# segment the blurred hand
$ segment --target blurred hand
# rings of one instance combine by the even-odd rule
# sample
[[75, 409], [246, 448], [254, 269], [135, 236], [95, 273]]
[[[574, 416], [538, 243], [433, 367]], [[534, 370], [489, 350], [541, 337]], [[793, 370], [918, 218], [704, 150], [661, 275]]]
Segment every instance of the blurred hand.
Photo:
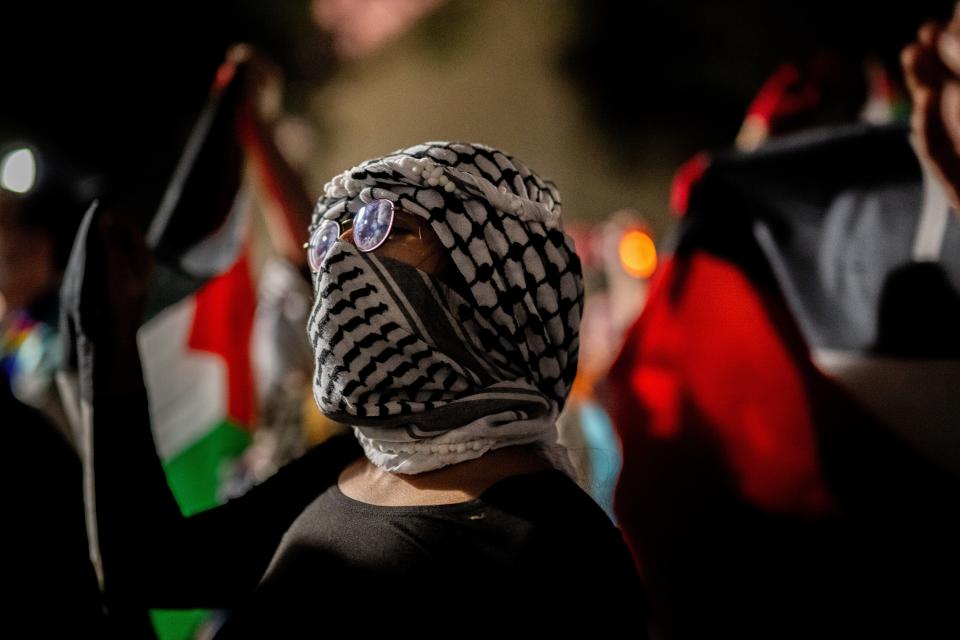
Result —
[[955, 212], [960, 211], [960, 2], [958, 2], [951, 20], [945, 26], [931, 21], [919, 28], [917, 41], [903, 49], [901, 57], [907, 83], [913, 103], [912, 128], [916, 146], [923, 162], [927, 164], [941, 180]]
[[274, 123], [279, 116], [282, 108], [283, 80], [280, 68], [266, 56], [250, 45], [246, 44], [235, 44], [228, 49], [225, 59], [217, 73], [217, 84], [222, 87], [239, 72], [243, 85], [240, 112], [240, 118], [251, 118], [257, 123]]
[[304, 187], [300, 175], [277, 146], [276, 124], [282, 113], [282, 75], [278, 67], [264, 55], [249, 45], [239, 44], [230, 48], [218, 75], [218, 84], [223, 88], [232, 78], [238, 82], [241, 93], [236, 115], [238, 138], [250, 169], [249, 175], [259, 199], [274, 250], [297, 268], [306, 266], [306, 253], [302, 247], [308, 241], [307, 231], [314, 202]]

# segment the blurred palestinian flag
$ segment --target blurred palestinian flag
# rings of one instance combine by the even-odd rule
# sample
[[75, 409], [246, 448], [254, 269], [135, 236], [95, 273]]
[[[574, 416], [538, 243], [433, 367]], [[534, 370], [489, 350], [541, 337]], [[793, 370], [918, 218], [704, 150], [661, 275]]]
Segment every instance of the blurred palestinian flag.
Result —
[[893, 629], [947, 625], [956, 632], [955, 593], [938, 588], [960, 565], [960, 432], [956, 428], [960, 363], [960, 224], [923, 173], [902, 126], [856, 126], [817, 130], [769, 142], [752, 153], [720, 153], [698, 157], [680, 173], [674, 201], [685, 205], [676, 244], [653, 283], [648, 302], [606, 379], [608, 405], [622, 442], [624, 459], [614, 508], [647, 583], [653, 615], [666, 639], [732, 634], [742, 637], [812, 637], [830, 630], [871, 628], [888, 637]]
[[[249, 198], [242, 186], [243, 156], [236, 125], [243, 88], [243, 67], [228, 62], [220, 69], [209, 98], [193, 130], [146, 238], [157, 258], [157, 267], [148, 300], [146, 321], [138, 337], [149, 398], [154, 439], [172, 491], [185, 515], [201, 511], [222, 502], [221, 488], [230, 464], [248, 446], [255, 415], [253, 379], [250, 363], [250, 339], [256, 300], [249, 261]], [[165, 611], [152, 614], [160, 638], [191, 638], [205, 611]]]

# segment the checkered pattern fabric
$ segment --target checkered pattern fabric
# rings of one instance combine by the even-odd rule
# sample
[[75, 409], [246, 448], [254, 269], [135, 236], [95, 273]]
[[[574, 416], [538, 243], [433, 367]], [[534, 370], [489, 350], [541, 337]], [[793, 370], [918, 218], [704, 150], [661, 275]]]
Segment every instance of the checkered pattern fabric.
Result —
[[437, 142], [414, 146], [362, 164], [329, 183], [315, 210], [312, 229], [324, 219], [338, 219], [376, 198], [388, 198], [403, 210], [428, 220], [468, 287], [458, 292], [415, 268], [341, 242], [328, 254], [315, 277], [315, 302], [307, 327], [317, 360], [313, 392], [322, 411], [334, 419], [352, 424], [373, 463], [393, 471], [414, 473], [472, 458], [497, 447], [538, 441], [558, 466], [566, 467], [556, 446], [555, 418], [564, 403], [576, 371], [583, 293], [580, 265], [571, 240], [559, 227], [560, 199], [555, 187], [503, 152], [477, 144]]

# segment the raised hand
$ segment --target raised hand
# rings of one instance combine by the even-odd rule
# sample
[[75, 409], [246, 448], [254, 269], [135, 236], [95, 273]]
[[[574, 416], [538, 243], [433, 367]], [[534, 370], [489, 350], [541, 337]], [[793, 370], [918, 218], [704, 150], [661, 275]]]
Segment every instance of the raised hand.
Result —
[[907, 83], [913, 103], [912, 127], [916, 146], [922, 159], [941, 180], [955, 212], [960, 212], [960, 3], [956, 4], [953, 18], [945, 25], [930, 21], [919, 28], [917, 41], [904, 48], [901, 58]]

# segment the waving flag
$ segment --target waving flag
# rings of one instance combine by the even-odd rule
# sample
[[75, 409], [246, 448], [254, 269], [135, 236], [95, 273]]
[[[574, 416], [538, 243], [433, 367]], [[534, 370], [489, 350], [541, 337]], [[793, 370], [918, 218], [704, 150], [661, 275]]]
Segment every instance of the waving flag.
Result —
[[649, 586], [653, 611], [668, 638], [725, 634], [801, 637], [848, 629], [886, 631], [912, 624], [911, 632], [947, 622], [958, 592], [936, 588], [957, 566], [960, 525], [960, 429], [956, 429], [960, 322], [960, 227], [925, 185], [903, 128], [853, 127], [820, 131], [769, 143], [754, 153], [702, 156], [683, 174], [690, 193], [675, 194], [675, 201], [687, 204], [676, 248], [656, 279], [645, 310], [632, 328], [606, 383], [611, 411], [624, 447], [624, 464], [616, 495], [615, 509]]
[[[222, 503], [221, 486], [230, 464], [248, 446], [255, 415], [253, 382], [250, 364], [250, 338], [256, 301], [249, 261], [249, 199], [242, 185], [243, 157], [236, 130], [236, 110], [241, 98], [243, 67], [223, 67], [191, 135], [146, 238], [156, 253], [159, 265], [148, 301], [148, 318], [138, 337], [150, 404], [154, 438], [172, 490], [185, 515]], [[204, 612], [161, 612], [153, 614], [159, 635], [164, 638], [191, 637]]]

